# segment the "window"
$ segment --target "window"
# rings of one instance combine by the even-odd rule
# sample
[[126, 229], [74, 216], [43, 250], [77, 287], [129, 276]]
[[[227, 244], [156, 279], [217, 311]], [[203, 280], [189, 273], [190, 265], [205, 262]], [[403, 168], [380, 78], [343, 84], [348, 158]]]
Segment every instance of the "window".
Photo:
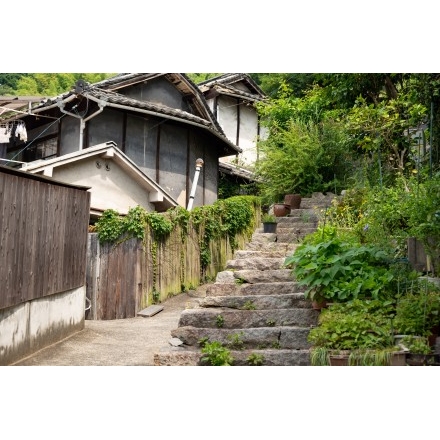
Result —
[[41, 159], [46, 159], [57, 155], [57, 137], [54, 137], [36, 142], [24, 151], [24, 160], [28, 162], [31, 161]]

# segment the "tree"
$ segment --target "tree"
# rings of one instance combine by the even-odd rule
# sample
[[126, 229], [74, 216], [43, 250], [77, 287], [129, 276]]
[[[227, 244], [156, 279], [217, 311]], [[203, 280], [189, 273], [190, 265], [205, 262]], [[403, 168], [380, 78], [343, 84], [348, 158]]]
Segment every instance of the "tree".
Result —
[[350, 155], [349, 140], [342, 124], [329, 118], [321, 122], [305, 121], [298, 119], [291, 119], [286, 127], [280, 128], [265, 141], [260, 142], [262, 159], [256, 163], [255, 172], [261, 181], [260, 186], [261, 195], [265, 203], [274, 203], [282, 200], [285, 194], [292, 193], [299, 193], [303, 195], [309, 195], [314, 192], [321, 192], [341, 190], [346, 177], [350, 174]]
[[22, 73], [0, 73], [0, 95], [14, 95], [14, 92], [16, 88], [17, 82], [20, 78], [27, 75], [28, 74]]
[[315, 74], [309, 73], [251, 73], [250, 76], [269, 97], [276, 97], [281, 91], [283, 84], [288, 86], [291, 91], [291, 96], [300, 98], [304, 96], [306, 91], [311, 87], [316, 80]]
[[[426, 126], [430, 121], [430, 106], [440, 106], [440, 74], [374, 73], [358, 73], [328, 74], [312, 74], [312, 79], [299, 97], [283, 77], [279, 85], [277, 96], [266, 103], [261, 103], [258, 108], [262, 124], [266, 125], [270, 141], [265, 145], [282, 149], [286, 139], [279, 134], [290, 128], [292, 120], [318, 124], [323, 135], [324, 122], [333, 121], [333, 126], [338, 125], [344, 145], [343, 156], [345, 160], [351, 162], [341, 168], [342, 163], [333, 162], [333, 167], [321, 168], [322, 188], [330, 187], [332, 180], [335, 187], [346, 181], [348, 169], [357, 170], [352, 176], [366, 176], [371, 184], [391, 182], [398, 176], [409, 175], [420, 167], [417, 142], [410, 132], [422, 128], [425, 140], [430, 138]], [[433, 119], [433, 138], [428, 142], [432, 144], [433, 160], [438, 166], [439, 160], [436, 140], [440, 134], [440, 111], [437, 118], [434, 110]], [[328, 151], [339, 151], [341, 148], [335, 148]]]
[[[77, 80], [82, 79], [90, 83], [94, 83], [115, 75], [106, 73], [30, 73], [28, 74], [3, 74], [0, 77], [0, 84], [3, 80], [8, 87], [7, 94], [26, 96], [54, 96], [68, 91], [73, 88]], [[2, 76], [4, 75], [11, 75], [9, 76]], [[5, 94], [3, 90], [2, 94]]]
[[209, 79], [211, 79], [222, 74], [218, 73], [187, 73], [186, 75], [196, 84], [200, 83]]

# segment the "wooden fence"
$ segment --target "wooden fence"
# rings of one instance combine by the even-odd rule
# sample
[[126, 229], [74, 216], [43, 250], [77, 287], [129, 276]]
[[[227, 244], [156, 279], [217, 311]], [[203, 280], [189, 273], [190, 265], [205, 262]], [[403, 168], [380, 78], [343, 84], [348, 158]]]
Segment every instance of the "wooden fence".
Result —
[[[183, 291], [195, 288], [208, 279], [214, 279], [219, 271], [224, 270], [227, 260], [233, 258], [233, 250], [227, 237], [212, 240], [210, 244], [211, 262], [203, 271], [200, 262], [200, 239], [204, 230], [198, 231], [190, 225], [186, 234], [182, 236], [181, 228], [177, 226], [165, 240], [156, 242], [151, 231], [147, 228], [146, 238], [144, 241], [137, 239], [130, 239], [115, 245], [105, 243], [100, 245], [96, 232], [89, 234], [88, 253], [87, 296], [92, 306], [86, 317], [88, 319], [115, 319], [135, 317], [140, 310], [156, 302], [160, 302]], [[251, 237], [239, 233], [235, 238], [238, 248], [242, 249]], [[255, 223], [260, 215], [259, 210], [255, 215]]]
[[76, 288], [85, 285], [87, 232], [90, 204], [90, 194], [86, 188], [60, 183], [35, 175], [0, 166], [0, 309], [10, 307], [27, 301]]

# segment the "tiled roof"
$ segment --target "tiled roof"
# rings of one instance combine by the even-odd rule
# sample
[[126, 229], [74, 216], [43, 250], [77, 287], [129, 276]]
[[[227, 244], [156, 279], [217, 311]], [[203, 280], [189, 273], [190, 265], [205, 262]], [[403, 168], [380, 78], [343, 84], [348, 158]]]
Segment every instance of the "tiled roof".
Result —
[[233, 84], [239, 82], [245, 82], [250, 89], [254, 93], [250, 93], [255, 99], [258, 95], [262, 100], [266, 97], [265, 93], [261, 89], [249, 75], [245, 73], [227, 73], [204, 81], [197, 84], [198, 87], [204, 92], [215, 86], [228, 86], [235, 90], [243, 91], [234, 87]]
[[250, 101], [264, 101], [265, 98], [251, 93], [246, 92], [242, 90], [229, 85], [223, 84], [215, 84], [211, 87], [221, 94], [226, 95], [233, 97], [244, 98]]
[[184, 120], [188, 120], [207, 127], [212, 127], [212, 122], [182, 110], [166, 106], [161, 104], [148, 101], [141, 101], [118, 93], [105, 90], [95, 87], [94, 87], [84, 93], [84, 96], [89, 97], [93, 97], [110, 103], [119, 104], [130, 107], [135, 108], [149, 110], [160, 114], [177, 117]]
[[219, 171], [223, 173], [240, 177], [250, 181], [257, 181], [259, 180], [255, 175], [254, 173], [246, 169], [237, 166], [227, 162], [219, 162]]

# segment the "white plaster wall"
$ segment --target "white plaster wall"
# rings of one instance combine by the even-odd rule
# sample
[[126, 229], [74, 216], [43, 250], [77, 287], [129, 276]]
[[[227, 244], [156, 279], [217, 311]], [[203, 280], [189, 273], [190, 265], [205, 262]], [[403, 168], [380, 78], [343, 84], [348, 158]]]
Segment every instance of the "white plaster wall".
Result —
[[255, 110], [252, 106], [240, 105], [240, 116], [239, 145], [243, 152], [239, 156], [242, 162], [246, 165], [253, 165], [257, 159], [257, 150], [256, 143], [258, 131], [258, 118]]
[[11, 308], [0, 310], [0, 365], [8, 365], [8, 361], [13, 353], [17, 353], [16, 357], [26, 353], [26, 349], [28, 336], [28, 328], [30, 303], [28, 302]]
[[[113, 209], [122, 214], [127, 213], [129, 209], [140, 205], [148, 211], [153, 211], [154, 207], [149, 203], [149, 193], [143, 188], [139, 184], [136, 180], [125, 173], [120, 166], [110, 159], [106, 159], [94, 157], [74, 164], [54, 168], [52, 177], [57, 180], [63, 181], [69, 183], [91, 187], [91, 209], [101, 209], [99, 210]], [[96, 164], [97, 160], [101, 166], [99, 169]], [[106, 166], [110, 169], [107, 171]]]
[[11, 308], [0, 310], [0, 365], [9, 365], [35, 352], [40, 349], [59, 341], [84, 328], [85, 316], [85, 307], [86, 285], [71, 290], [30, 301]]
[[53, 295], [32, 301], [30, 305], [30, 312], [29, 333], [31, 349], [35, 347], [39, 347], [41, 343], [41, 339], [56, 332], [60, 328], [78, 327], [84, 321], [85, 315], [85, 298], [86, 290], [84, 286], [61, 294]]
[[219, 96], [217, 102], [218, 102], [217, 113], [217, 118], [220, 125], [224, 131], [227, 138], [236, 145], [237, 121], [237, 99], [224, 96]]
[[[255, 108], [251, 105], [240, 104], [240, 125], [238, 146], [244, 151], [238, 155], [238, 164], [251, 167], [256, 161], [258, 156], [257, 147], [258, 125], [258, 116]], [[237, 141], [236, 137], [237, 131], [237, 100], [223, 96], [218, 98], [218, 120], [229, 140], [236, 144]], [[235, 155], [221, 158], [219, 159], [223, 162], [230, 162], [236, 159]], [[266, 131], [260, 127], [260, 137], [264, 139], [266, 136]]]

